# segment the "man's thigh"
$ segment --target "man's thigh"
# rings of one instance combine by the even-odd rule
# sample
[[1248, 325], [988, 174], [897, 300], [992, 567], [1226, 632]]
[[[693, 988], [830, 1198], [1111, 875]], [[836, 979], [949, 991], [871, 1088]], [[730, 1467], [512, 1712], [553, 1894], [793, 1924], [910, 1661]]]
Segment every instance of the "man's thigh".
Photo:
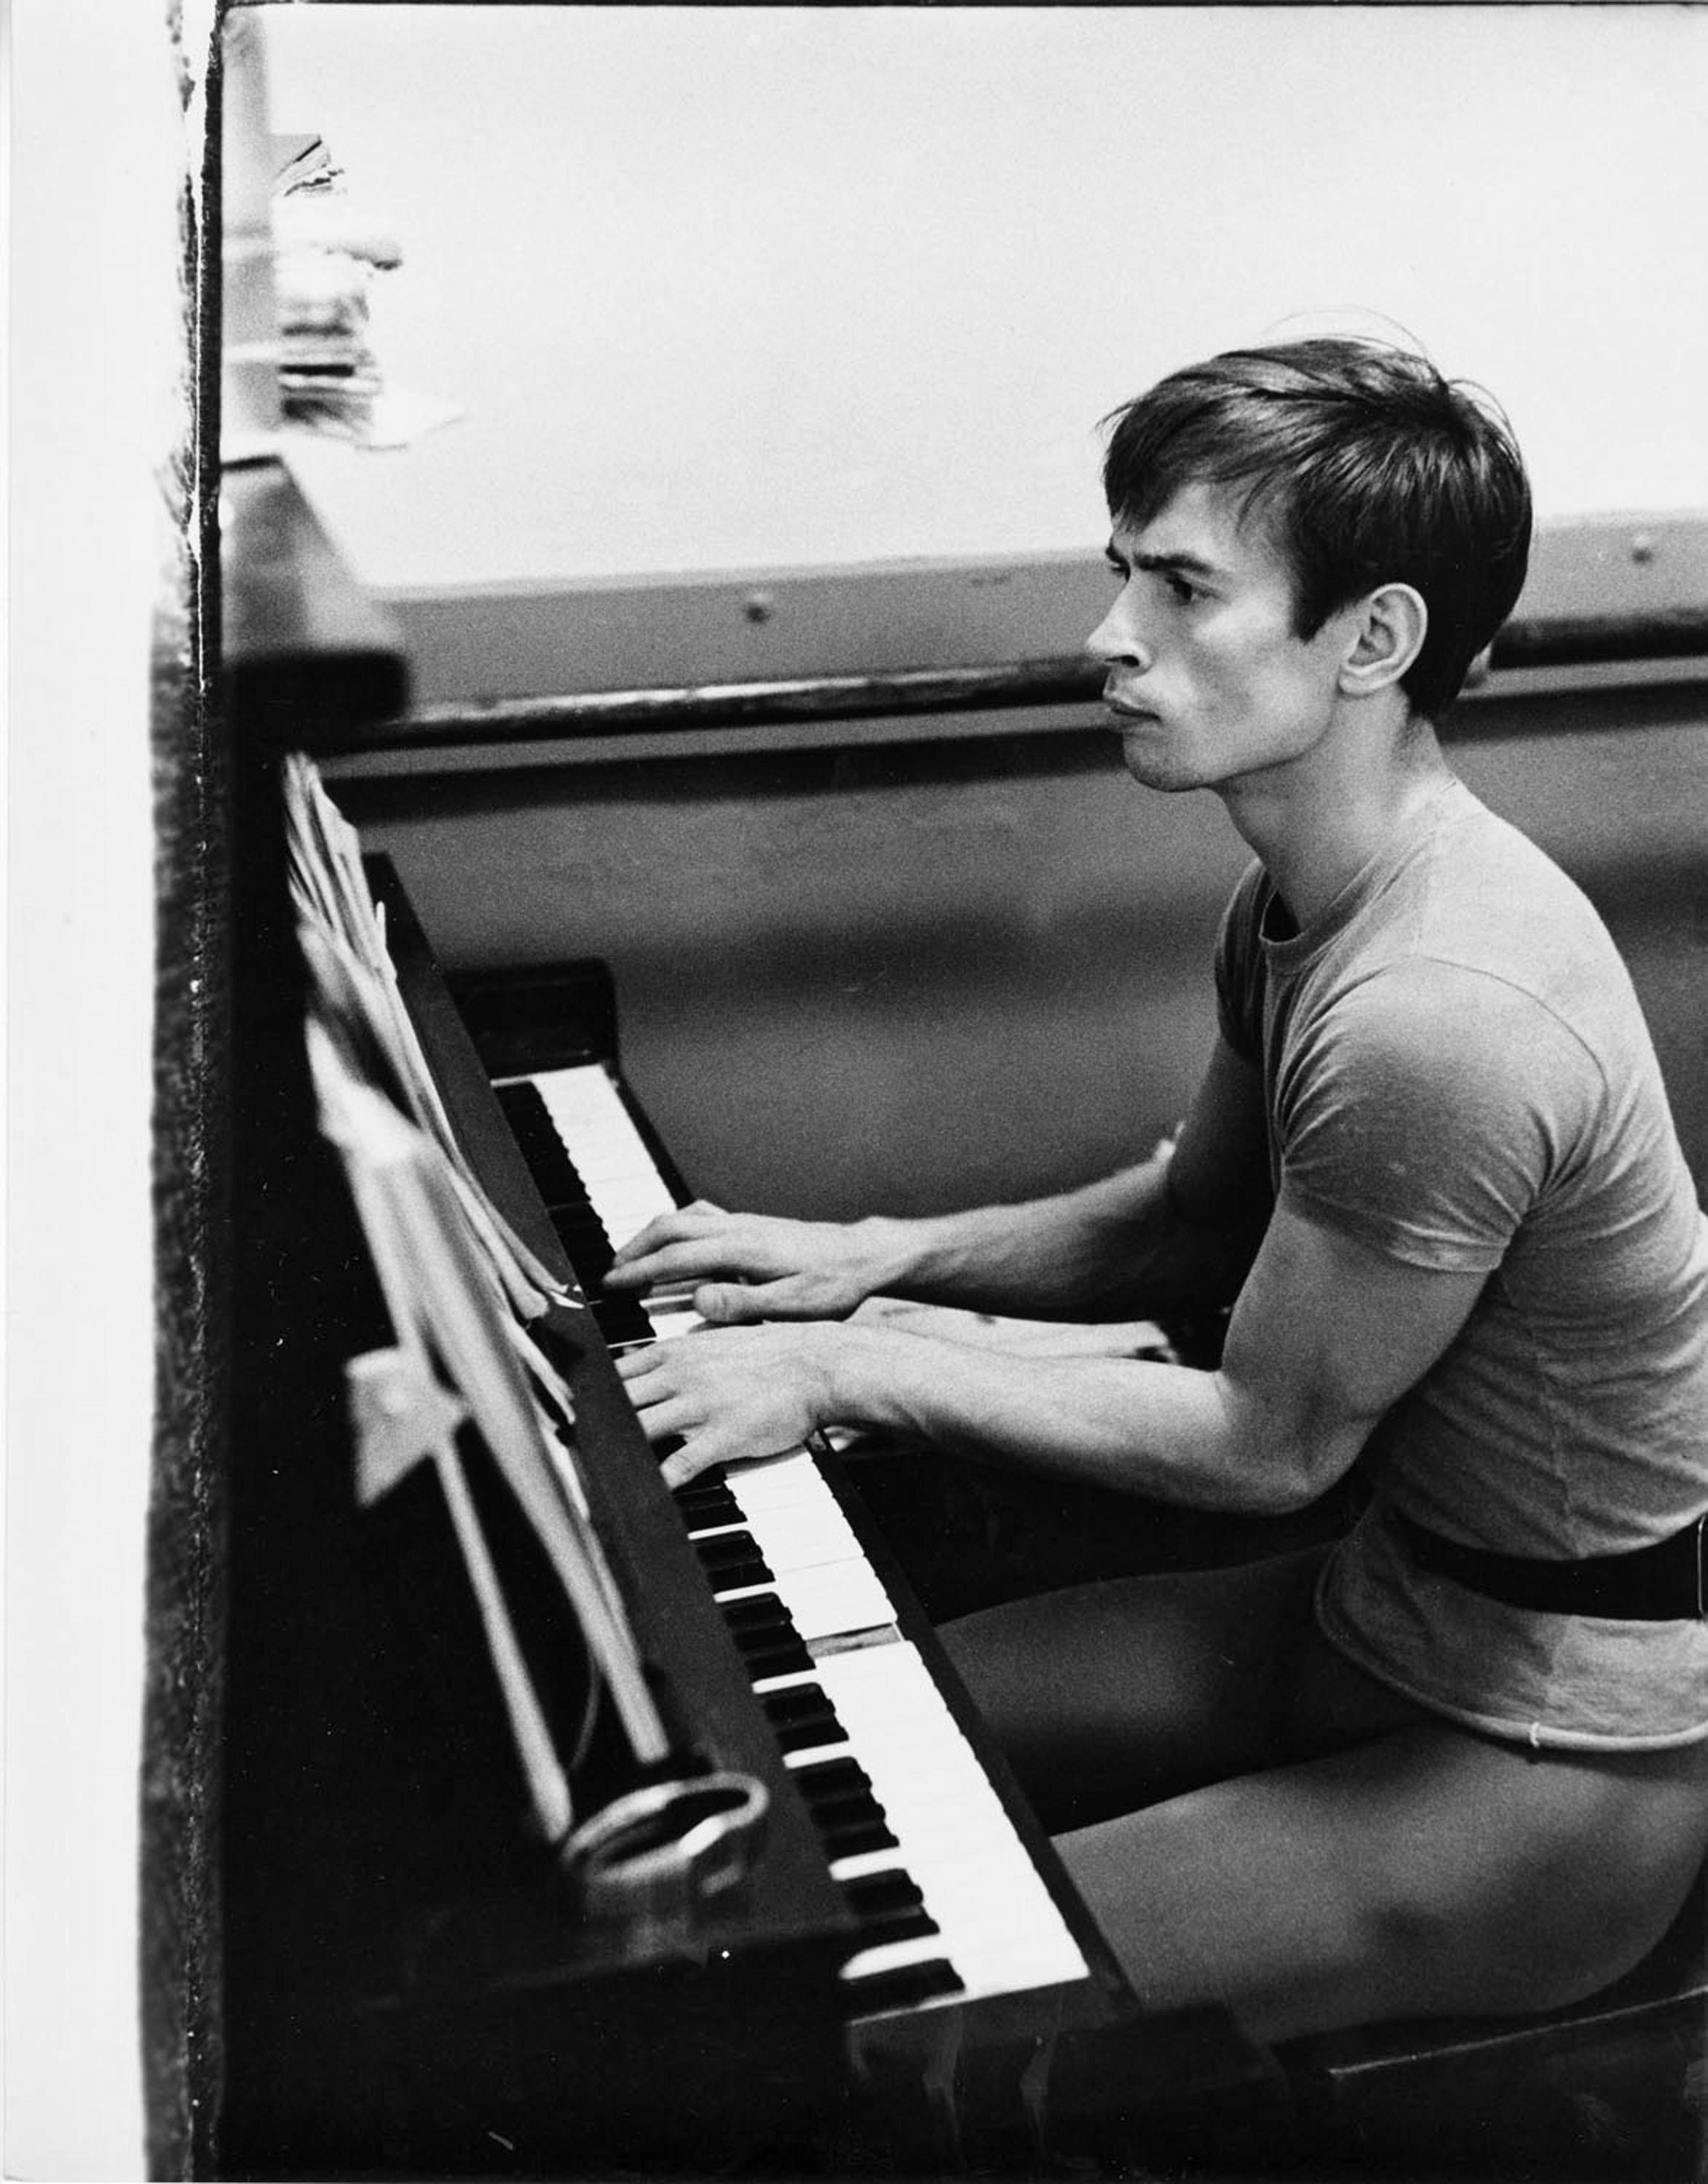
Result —
[[1103, 1581], [1019, 1601], [947, 1624], [941, 1633], [952, 1660], [1044, 1824], [1053, 1830], [1084, 1825], [1229, 1775], [1268, 1766], [1288, 1754], [1277, 1741], [1278, 1696], [1286, 1664], [1312, 1630], [1310, 1596], [1325, 1549], [1314, 1548], [1231, 1568]]
[[1253, 2036], [1266, 2039], [1406, 2015], [1509, 2014], [1556, 2006], [1596, 1990], [1637, 1962], [1666, 1929], [1704, 1855], [1708, 1816], [1708, 1745], [1650, 1754], [1538, 1754], [1437, 1724], [1398, 1730], [1324, 1758], [1231, 1780], [1058, 1837], [1063, 1860], [1143, 2000], [1158, 2008], [1214, 1998], [1228, 2005]]

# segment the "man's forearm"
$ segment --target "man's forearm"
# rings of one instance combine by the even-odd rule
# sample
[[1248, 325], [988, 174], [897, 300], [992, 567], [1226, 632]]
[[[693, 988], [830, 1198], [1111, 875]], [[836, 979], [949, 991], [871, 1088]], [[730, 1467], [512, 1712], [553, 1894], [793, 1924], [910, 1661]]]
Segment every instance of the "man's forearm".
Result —
[[1166, 1502], [1211, 1509], [1272, 1513], [1299, 1506], [1310, 1492], [1305, 1466], [1270, 1435], [1220, 1373], [1130, 1359], [1006, 1356], [875, 1328], [849, 1325], [829, 1332], [825, 1422], [855, 1425], [922, 1440], [958, 1454], [1046, 1471]]
[[906, 1221], [865, 1223], [891, 1268], [879, 1286], [888, 1293], [914, 1299], [1024, 1314], [1119, 1312], [1134, 1315], [1230, 1301], [1254, 1249], [1255, 1235], [1195, 1220], [1176, 1201], [1169, 1186], [1167, 1148], [1148, 1161], [1078, 1190], [1047, 1198]]

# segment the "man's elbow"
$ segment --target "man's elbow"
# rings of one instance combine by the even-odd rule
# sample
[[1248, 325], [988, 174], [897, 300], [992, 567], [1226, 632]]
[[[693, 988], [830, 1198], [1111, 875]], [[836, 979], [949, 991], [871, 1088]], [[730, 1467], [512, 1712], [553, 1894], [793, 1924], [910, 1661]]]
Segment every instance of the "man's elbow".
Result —
[[1246, 1474], [1246, 1488], [1240, 1502], [1241, 1513], [1264, 1517], [1285, 1517], [1296, 1514], [1314, 1505], [1333, 1484], [1337, 1474], [1323, 1471], [1304, 1461], [1277, 1457], [1271, 1450]]
[[1242, 1514], [1281, 1517], [1295, 1515], [1314, 1504], [1342, 1479], [1355, 1460], [1368, 1435], [1370, 1422], [1345, 1423], [1331, 1429], [1309, 1424], [1289, 1429], [1270, 1418], [1248, 1413], [1236, 1435], [1236, 1456], [1231, 1474], [1237, 1483], [1236, 1505]]

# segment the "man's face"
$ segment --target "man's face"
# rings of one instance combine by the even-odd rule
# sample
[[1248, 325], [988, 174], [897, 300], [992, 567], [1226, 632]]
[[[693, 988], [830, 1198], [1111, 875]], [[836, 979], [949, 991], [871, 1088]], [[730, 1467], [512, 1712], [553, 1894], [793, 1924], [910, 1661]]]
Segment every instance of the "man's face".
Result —
[[1112, 568], [1123, 580], [1119, 598], [1086, 644], [1108, 671], [1104, 695], [1121, 735], [1126, 769], [1144, 785], [1165, 790], [1227, 787], [1296, 763], [1319, 745], [1333, 715], [1338, 670], [1352, 639], [1353, 625], [1344, 615], [1331, 616], [1314, 637], [1296, 636], [1290, 575], [1258, 520], [1237, 523], [1237, 499], [1227, 488], [1197, 484], [1184, 488], [1140, 532], [1118, 523], [1108, 548]]

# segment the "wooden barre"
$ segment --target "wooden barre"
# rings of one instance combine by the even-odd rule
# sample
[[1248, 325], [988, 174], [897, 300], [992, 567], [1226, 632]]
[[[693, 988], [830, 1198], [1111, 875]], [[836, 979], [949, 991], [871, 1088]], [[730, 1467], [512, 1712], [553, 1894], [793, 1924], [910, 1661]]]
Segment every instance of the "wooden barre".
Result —
[[[1097, 704], [1103, 684], [1102, 671], [1076, 655], [981, 666], [478, 700], [425, 705], [366, 728], [362, 741], [367, 749], [431, 748], [473, 743], [543, 741], [567, 737], [691, 729], [721, 725], [777, 725]], [[1680, 609], [1638, 616], [1560, 618], [1510, 622], [1498, 635], [1488, 657], [1493, 671], [1703, 657], [1708, 663], [1708, 609]]]

